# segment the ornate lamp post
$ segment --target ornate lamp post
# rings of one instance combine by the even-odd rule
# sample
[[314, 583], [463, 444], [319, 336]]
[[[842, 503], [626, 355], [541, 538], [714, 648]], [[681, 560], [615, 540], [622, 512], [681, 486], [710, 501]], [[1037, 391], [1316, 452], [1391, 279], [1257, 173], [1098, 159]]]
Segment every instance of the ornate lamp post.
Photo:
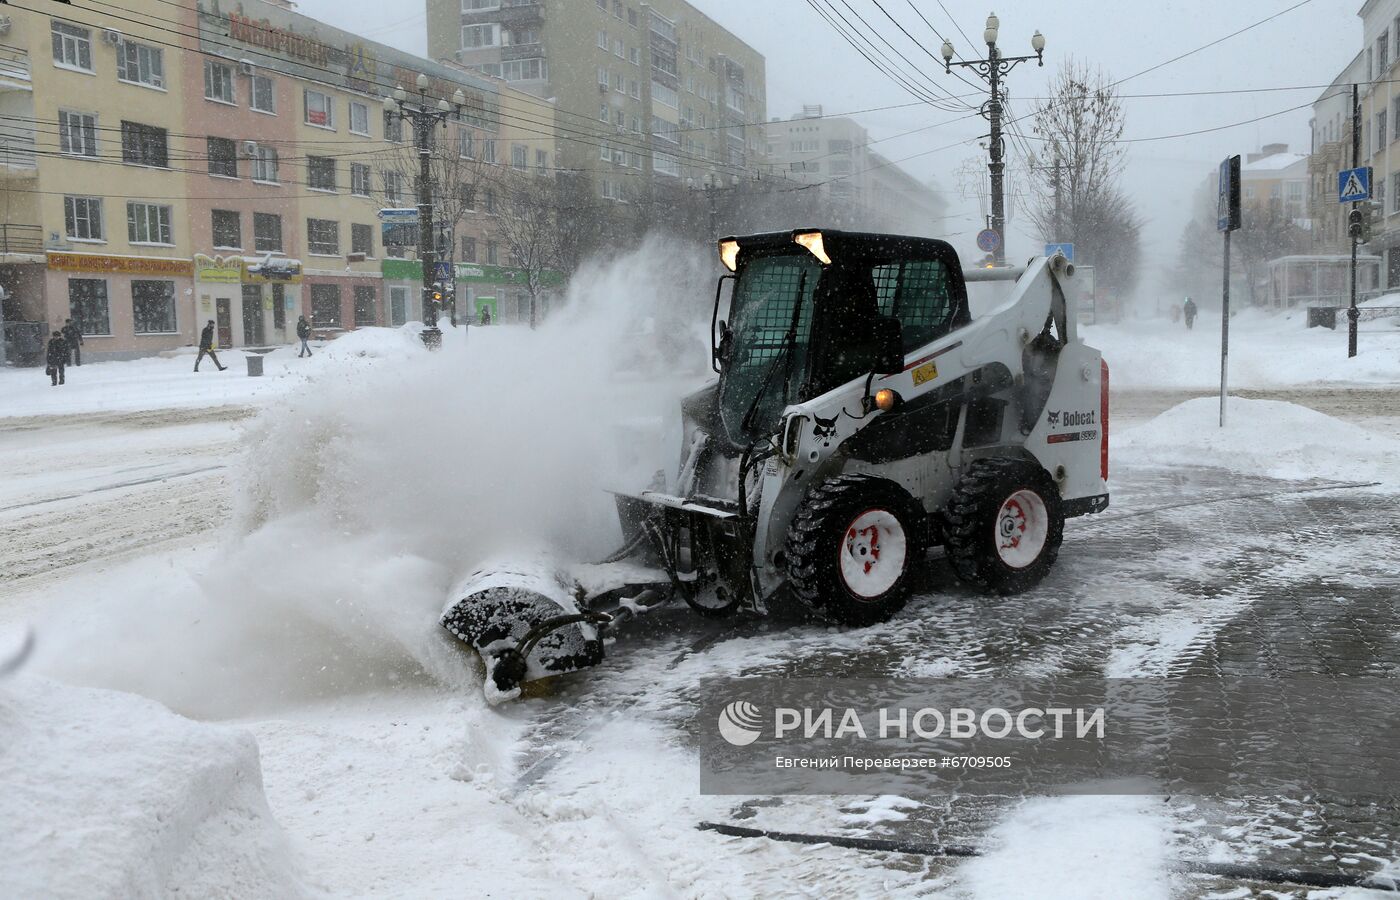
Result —
[[426, 74], [420, 73], [416, 78], [417, 96], [412, 101], [402, 87], [395, 88], [392, 96], [384, 98], [383, 107], [388, 116], [410, 123], [414, 132], [419, 160], [419, 170], [416, 187], [419, 225], [419, 255], [422, 265], [422, 314], [425, 327], [421, 337], [429, 350], [441, 347], [442, 334], [437, 325], [438, 313], [433, 297], [433, 284], [437, 258], [431, 170], [433, 129], [440, 125], [445, 129], [448, 119], [460, 115], [467, 99], [461, 89], [456, 90], [450, 103], [444, 98], [431, 105], [427, 92], [430, 82]]
[[1000, 87], [1002, 78], [1020, 62], [1034, 59], [1042, 67], [1045, 39], [1039, 31], [1035, 32], [1031, 40], [1034, 56], [1003, 56], [996, 45], [999, 28], [999, 20], [994, 13], [988, 16], [983, 37], [988, 46], [987, 59], [954, 61], [955, 50], [950, 41], [945, 40], [940, 52], [945, 61], [945, 72], [950, 73], [953, 65], [973, 69], [990, 86], [990, 99], [981, 107], [981, 114], [990, 122], [991, 132], [989, 148], [992, 204], [991, 227], [1001, 240], [995, 252], [996, 264], [1001, 265], [1004, 261], [1005, 246], [1004, 223], [1004, 149], [1002, 135], [1003, 100]]

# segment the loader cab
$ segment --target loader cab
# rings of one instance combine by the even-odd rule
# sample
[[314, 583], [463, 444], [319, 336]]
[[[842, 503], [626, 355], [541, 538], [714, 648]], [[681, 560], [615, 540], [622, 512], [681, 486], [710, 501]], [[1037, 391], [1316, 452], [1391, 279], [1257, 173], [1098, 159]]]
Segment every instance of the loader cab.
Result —
[[742, 448], [776, 431], [783, 410], [861, 377], [901, 370], [906, 354], [971, 321], [965, 284], [955, 250], [945, 242], [921, 238], [807, 229], [721, 240], [721, 257], [736, 279], [727, 319], [718, 329], [715, 351], [721, 374], [718, 395], [719, 430], [732, 448]]

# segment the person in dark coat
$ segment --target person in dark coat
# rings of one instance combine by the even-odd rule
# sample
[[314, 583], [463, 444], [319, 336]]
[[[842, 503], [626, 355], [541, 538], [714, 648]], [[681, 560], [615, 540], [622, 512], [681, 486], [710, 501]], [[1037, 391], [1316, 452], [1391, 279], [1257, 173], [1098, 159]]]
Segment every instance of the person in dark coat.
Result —
[[1188, 329], [1192, 329], [1198, 311], [1197, 306], [1191, 298], [1187, 297], [1184, 302], [1184, 316], [1186, 325]]
[[69, 352], [67, 343], [61, 331], [55, 329], [46, 349], [46, 372], [51, 378], [51, 385], [55, 386], [66, 383], [65, 370], [68, 360]]
[[491, 325], [491, 315], [488, 307], [482, 305], [480, 312], [480, 325]]
[[296, 326], [296, 334], [301, 343], [301, 347], [298, 357], [310, 357], [312, 353], [309, 347], [308, 341], [312, 334], [312, 330], [310, 324], [304, 315], [300, 316]]
[[70, 354], [70, 365], [81, 366], [81, 347], [83, 340], [81, 328], [68, 318], [61, 330]]
[[194, 372], [198, 372], [200, 363], [207, 354], [219, 370], [223, 371], [227, 368], [222, 366], [213, 348], [215, 325], [214, 320], [209, 320], [201, 334], [199, 350], [194, 367]]

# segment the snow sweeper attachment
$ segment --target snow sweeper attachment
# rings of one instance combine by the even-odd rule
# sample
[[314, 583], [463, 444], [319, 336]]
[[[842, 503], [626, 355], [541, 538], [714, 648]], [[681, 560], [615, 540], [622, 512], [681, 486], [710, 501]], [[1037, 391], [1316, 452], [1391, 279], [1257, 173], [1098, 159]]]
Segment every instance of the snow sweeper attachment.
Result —
[[[597, 664], [610, 629], [636, 614], [679, 599], [703, 615], [765, 614], [775, 596], [790, 596], [833, 622], [858, 626], [885, 621], [908, 600], [914, 569], [938, 546], [959, 579], [980, 592], [1009, 595], [1038, 585], [1058, 557], [1065, 518], [1103, 511], [1108, 505], [1108, 370], [1099, 353], [1078, 338], [1074, 267], [1062, 255], [1032, 258], [1024, 268], [963, 270], [951, 245], [931, 239], [807, 229], [724, 239], [718, 246], [726, 270], [716, 290], [711, 351], [717, 379], [682, 401], [682, 460], [666, 488], [617, 495], [624, 547], [601, 564], [559, 567], [538, 562], [483, 568], [457, 590], [441, 618], [446, 628], [481, 651], [488, 667], [488, 697], [514, 697], [521, 682]], [[972, 317], [966, 284], [973, 281], [1003, 281], [1004, 297], [990, 312]]]

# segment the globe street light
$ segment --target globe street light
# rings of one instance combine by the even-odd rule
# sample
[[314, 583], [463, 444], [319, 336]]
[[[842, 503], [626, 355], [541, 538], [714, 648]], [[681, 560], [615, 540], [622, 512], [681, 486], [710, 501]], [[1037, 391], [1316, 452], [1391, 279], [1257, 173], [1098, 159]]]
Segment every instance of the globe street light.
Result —
[[955, 51], [951, 42], [945, 40], [941, 49], [946, 73], [950, 73], [953, 65], [972, 69], [990, 86], [990, 96], [979, 112], [990, 122], [991, 132], [989, 145], [992, 205], [991, 228], [1000, 239], [993, 255], [997, 265], [1003, 264], [1005, 257], [1004, 242], [1004, 143], [1002, 137], [1002, 119], [1004, 111], [1001, 81], [1019, 62], [1035, 59], [1043, 67], [1044, 36], [1037, 30], [1031, 38], [1031, 45], [1035, 53], [1030, 56], [1005, 56], [998, 49], [999, 18], [993, 12], [987, 18], [983, 36], [988, 48], [987, 59], [954, 60]]

